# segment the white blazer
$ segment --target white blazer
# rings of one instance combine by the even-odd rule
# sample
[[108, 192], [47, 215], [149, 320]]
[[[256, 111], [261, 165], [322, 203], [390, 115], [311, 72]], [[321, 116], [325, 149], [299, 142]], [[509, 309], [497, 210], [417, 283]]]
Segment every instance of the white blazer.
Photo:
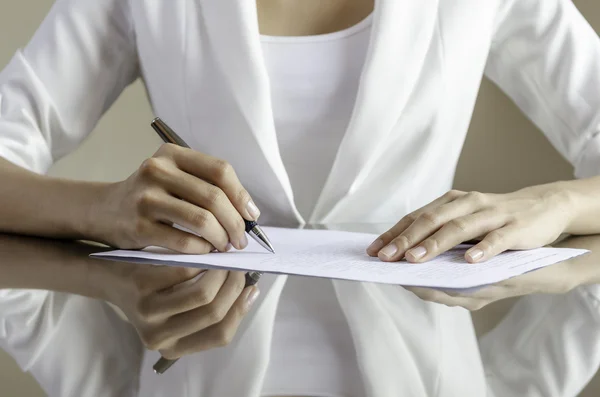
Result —
[[[170, 123], [194, 149], [229, 160], [261, 210], [263, 224], [294, 225], [306, 222], [331, 223], [390, 223], [450, 189], [483, 74], [499, 85], [543, 131], [554, 145], [574, 166], [578, 177], [600, 174], [600, 39], [569, 0], [376, 0], [371, 41], [352, 118], [311, 219], [302, 219], [295, 207], [290, 182], [280, 156], [273, 121], [268, 78], [261, 51], [255, 2], [238, 0], [94, 0], [59, 0], [29, 44], [17, 53], [0, 76], [0, 155], [35, 172], [45, 173], [54, 161], [76, 148], [126, 86], [139, 77], [143, 78], [155, 113]], [[486, 386], [475, 342], [456, 347], [456, 339], [475, 340], [468, 313], [420, 301], [397, 287], [335, 281], [336, 292], [351, 329], [369, 397], [479, 395]], [[285, 277], [269, 277], [262, 283], [263, 298], [230, 347], [197, 357], [199, 368], [191, 381], [179, 364], [167, 376], [185, 379], [187, 392], [170, 390], [171, 395], [258, 396], [269, 353], [270, 330]], [[145, 395], [161, 395], [161, 383], [157, 380]], [[456, 357], [472, 364], [461, 370]]]

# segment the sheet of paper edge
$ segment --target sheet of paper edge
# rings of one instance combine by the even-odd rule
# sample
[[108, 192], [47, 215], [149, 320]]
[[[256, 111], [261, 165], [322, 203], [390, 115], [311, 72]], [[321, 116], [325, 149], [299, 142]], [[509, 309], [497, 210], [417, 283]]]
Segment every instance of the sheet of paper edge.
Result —
[[[433, 284], [423, 284], [405, 283], [401, 284], [369, 281], [337, 277], [326, 277], [296, 273], [282, 273], [270, 271], [263, 271], [258, 268], [228, 268], [223, 266], [181, 261], [170, 261], [131, 257], [106, 255], [111, 252], [101, 252], [91, 254], [90, 257], [111, 261], [158, 265], [181, 266], [188, 266], [196, 268], [217, 269], [222, 269], [234, 271], [260, 271], [266, 274], [283, 275], [289, 275], [307, 277], [325, 278], [339, 280], [359, 282], [363, 282], [407, 286], [420, 287], [436, 289], [459, 292], [473, 292], [486, 286], [506, 280], [506, 278], [498, 278], [484, 284], [480, 284], [466, 283], [460, 286], [448, 287], [440, 286], [439, 283]], [[547, 267], [588, 254], [589, 250], [582, 249], [566, 248], [582, 252], [570, 258], [511, 277], [512, 278]]]

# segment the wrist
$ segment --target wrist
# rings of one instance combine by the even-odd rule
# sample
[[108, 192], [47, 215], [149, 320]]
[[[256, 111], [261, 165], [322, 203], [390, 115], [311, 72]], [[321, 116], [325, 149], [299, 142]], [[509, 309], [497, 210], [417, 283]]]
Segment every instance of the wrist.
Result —
[[103, 243], [107, 243], [110, 239], [110, 224], [113, 222], [109, 212], [111, 207], [110, 200], [110, 191], [113, 189], [114, 183], [102, 183], [100, 184], [91, 184], [87, 186], [87, 191], [82, 200], [82, 210], [78, 220], [78, 224], [74, 225], [85, 239]]
[[564, 233], [575, 235], [585, 235], [598, 233], [597, 220], [593, 214], [598, 212], [598, 199], [594, 193], [592, 196], [580, 179], [571, 181], [563, 182], [559, 183], [559, 194], [562, 198], [563, 207], [567, 207], [568, 221], [565, 228]]
[[581, 196], [580, 198], [576, 191], [569, 186], [569, 182], [559, 182], [554, 184], [548, 195], [552, 203], [553, 208], [555, 208], [563, 215], [564, 223], [564, 228], [563, 233], [572, 234], [573, 226], [578, 216], [578, 210], [580, 206]]

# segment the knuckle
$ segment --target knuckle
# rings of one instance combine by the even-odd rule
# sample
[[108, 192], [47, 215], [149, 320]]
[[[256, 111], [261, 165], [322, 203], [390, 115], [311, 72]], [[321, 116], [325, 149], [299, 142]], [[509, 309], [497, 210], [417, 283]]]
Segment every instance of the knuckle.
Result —
[[429, 240], [428, 238], [424, 244], [425, 245], [426, 245], [428, 249], [428, 252], [438, 251], [439, 247], [443, 246], [442, 245], [438, 238], [434, 237], [430, 237]]
[[196, 293], [191, 296], [190, 297], [191, 304], [195, 307], [205, 306], [209, 304], [213, 301], [214, 297], [214, 295], [206, 289], [201, 289]]
[[407, 248], [411, 247], [415, 244], [413, 244], [414, 238], [406, 234], [402, 234], [397, 238], [396, 243], [399, 247]]
[[396, 236], [390, 231], [386, 231], [379, 237], [385, 241], [392, 241]]
[[215, 342], [217, 346], [222, 347], [229, 345], [232, 342], [234, 334], [234, 330], [228, 327], [220, 327], [220, 326], [215, 328]]
[[151, 211], [151, 209], [155, 207], [158, 201], [155, 193], [149, 189], [143, 189], [139, 194], [136, 199], [136, 203], [138, 210], [142, 213], [147, 213]]
[[422, 214], [421, 213], [420, 219], [426, 223], [427, 223], [434, 226], [438, 226], [440, 222], [440, 216], [434, 211], [427, 211]]
[[511, 214], [506, 217], [506, 221], [508, 225], [509, 224], [513, 225], [518, 229], [523, 229], [530, 225], [526, 224], [528, 223], [520, 219], [514, 214]]
[[418, 217], [416, 214], [412, 213], [407, 215], [400, 221], [403, 223], [407, 224], [411, 224], [415, 222], [418, 218]]
[[193, 238], [192, 236], [183, 235], [183, 236], [177, 238], [175, 242], [175, 247], [177, 251], [183, 252], [187, 252], [190, 247], [191, 247]]
[[152, 179], [157, 177], [165, 172], [165, 165], [164, 161], [157, 157], [152, 157], [143, 161], [139, 169], [141, 177], [146, 177]]
[[154, 351], [162, 349], [165, 345], [166, 340], [156, 331], [147, 331], [141, 334], [142, 343], [150, 350]]
[[465, 194], [461, 191], [454, 189], [452, 189], [445, 194], [446, 198], [454, 200], [455, 199], [460, 197]]
[[173, 267], [173, 271], [175, 276], [180, 279], [184, 279], [186, 280], [191, 279], [197, 276], [198, 274], [198, 269], [193, 268], [189, 267]]
[[211, 207], [213, 207], [221, 203], [225, 197], [225, 195], [223, 191], [219, 188], [215, 186], [210, 186], [207, 190], [206, 194], [206, 198], [208, 203]]
[[190, 224], [198, 227], [201, 228], [205, 227], [207, 225], [209, 218], [208, 213], [207, 211], [195, 209], [196, 210], [190, 211], [190, 212], [187, 217]]
[[222, 181], [226, 180], [231, 174], [233, 170], [232, 166], [226, 161], [221, 159], [217, 159], [216, 161], [215, 159], [214, 170], [214, 174], [217, 179], [217, 180]]
[[502, 213], [504, 212], [504, 208], [502, 206], [495, 203], [494, 204], [490, 203], [487, 204], [487, 205], [483, 207], [483, 210], [494, 214], [498, 213]]
[[485, 205], [487, 202], [487, 197], [484, 193], [476, 192], [478, 191], [473, 191], [468, 193], [467, 194], [467, 199], [476, 205], [481, 206]]
[[210, 307], [206, 314], [206, 317], [208, 321], [212, 324], [216, 324], [221, 322], [224, 318], [226, 316], [227, 312], [223, 307], [217, 306], [215, 305], [214, 307]]
[[459, 218], [450, 221], [447, 225], [451, 228], [463, 233], [467, 233], [468, 230], [470, 226], [469, 224], [466, 220]]
[[505, 237], [503, 233], [499, 231], [496, 230], [488, 234], [488, 235], [485, 239], [487, 243], [493, 246], [496, 246], [501, 244], [505, 241]]
[[237, 194], [236, 197], [237, 201], [241, 203], [246, 203], [250, 201], [250, 194], [244, 189], [240, 189]]

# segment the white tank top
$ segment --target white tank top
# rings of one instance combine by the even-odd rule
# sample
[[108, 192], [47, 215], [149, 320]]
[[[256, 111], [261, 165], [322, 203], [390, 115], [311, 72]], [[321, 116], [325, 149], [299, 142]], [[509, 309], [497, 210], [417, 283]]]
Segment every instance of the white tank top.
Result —
[[[323, 35], [299, 37], [284, 37], [262, 36], [262, 47], [270, 81], [275, 124], [281, 156], [291, 182], [295, 202], [301, 214], [308, 222], [326, 180], [351, 117], [370, 38], [371, 16], [354, 26], [345, 30]], [[279, 302], [272, 341], [271, 359], [263, 390], [265, 396], [362, 397], [364, 392], [351, 335], [330, 280], [313, 278], [289, 277]]]

